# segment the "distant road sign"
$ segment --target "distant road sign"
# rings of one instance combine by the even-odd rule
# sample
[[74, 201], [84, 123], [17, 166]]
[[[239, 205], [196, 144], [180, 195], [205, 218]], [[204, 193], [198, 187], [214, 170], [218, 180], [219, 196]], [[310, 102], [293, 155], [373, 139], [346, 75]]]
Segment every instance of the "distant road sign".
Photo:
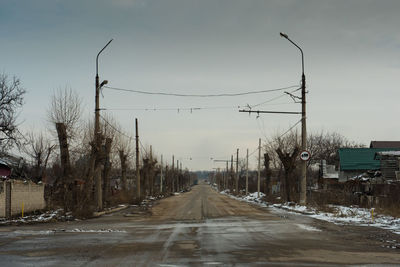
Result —
[[308, 161], [309, 160], [311, 156], [310, 152], [306, 151], [302, 151], [300, 154], [300, 159], [304, 161]]

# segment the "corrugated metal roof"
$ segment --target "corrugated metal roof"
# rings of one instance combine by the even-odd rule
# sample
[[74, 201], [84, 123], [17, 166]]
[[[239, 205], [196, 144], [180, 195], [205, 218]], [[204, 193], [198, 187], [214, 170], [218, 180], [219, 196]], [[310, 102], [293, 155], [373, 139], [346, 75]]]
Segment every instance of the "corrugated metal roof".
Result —
[[350, 170], [376, 170], [380, 169], [380, 161], [375, 159], [375, 153], [383, 151], [392, 151], [397, 149], [395, 148], [339, 148], [340, 168], [341, 171]]
[[400, 148], [400, 141], [371, 141], [370, 146], [370, 148]]

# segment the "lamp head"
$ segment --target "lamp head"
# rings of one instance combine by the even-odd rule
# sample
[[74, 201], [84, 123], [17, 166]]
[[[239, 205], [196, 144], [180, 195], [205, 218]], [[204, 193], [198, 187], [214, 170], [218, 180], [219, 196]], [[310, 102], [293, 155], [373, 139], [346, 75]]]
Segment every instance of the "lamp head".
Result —
[[288, 35], [284, 33], [280, 32], [280, 36], [285, 38], [288, 39]]
[[108, 84], [108, 80], [104, 80], [100, 85], [100, 87], [104, 86], [104, 85]]

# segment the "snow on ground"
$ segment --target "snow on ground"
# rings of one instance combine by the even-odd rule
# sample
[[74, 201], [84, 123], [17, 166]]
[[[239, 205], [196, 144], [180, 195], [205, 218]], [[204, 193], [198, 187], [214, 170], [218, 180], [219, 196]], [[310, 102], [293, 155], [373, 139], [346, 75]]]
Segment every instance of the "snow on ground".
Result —
[[47, 211], [41, 214], [35, 215], [24, 216], [24, 217], [13, 219], [12, 220], [0, 219], [0, 225], [5, 224], [21, 224], [28, 223], [43, 222], [47, 222], [55, 220], [71, 220], [72, 216], [69, 215], [65, 216], [63, 215], [63, 211], [62, 209], [59, 209], [55, 210]]
[[17, 236], [24, 235], [50, 235], [58, 233], [126, 233], [126, 231], [125, 230], [107, 229], [55, 229], [53, 230], [41, 230], [37, 231], [31, 230], [18, 230], [13, 232], [13, 234]]
[[247, 196], [231, 196], [229, 190], [219, 192], [237, 200], [256, 204], [262, 207], [269, 207], [276, 212], [281, 212], [283, 211], [300, 213], [313, 218], [338, 224], [348, 224], [366, 226], [371, 226], [389, 230], [400, 235], [400, 218], [397, 218], [385, 215], [375, 213], [373, 209], [368, 209], [356, 207], [350, 207], [331, 205], [329, 207], [332, 212], [320, 211], [311, 207], [303, 206], [292, 203], [276, 204], [270, 204], [261, 199], [266, 195], [260, 192], [259, 198], [257, 192], [248, 194]]
[[311, 226], [302, 224], [296, 224], [296, 226], [297, 226], [301, 229], [309, 231], [316, 231], [320, 232], [321, 230]]

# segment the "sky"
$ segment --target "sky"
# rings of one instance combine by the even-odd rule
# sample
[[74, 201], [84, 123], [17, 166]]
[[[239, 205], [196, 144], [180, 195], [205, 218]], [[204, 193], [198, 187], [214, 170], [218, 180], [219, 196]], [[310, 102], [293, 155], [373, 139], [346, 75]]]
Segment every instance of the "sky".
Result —
[[[0, 71], [8, 75], [19, 77], [27, 91], [19, 119], [21, 132], [47, 127], [46, 111], [55, 90], [68, 87], [78, 92], [83, 102], [85, 119], [94, 115], [94, 84], [96, 55], [109, 40], [114, 39], [99, 57], [99, 75], [101, 80], [107, 80], [110, 87], [151, 92], [186, 94], [220, 94], [267, 90], [301, 85], [301, 58], [299, 50], [278, 33], [283, 32], [303, 49], [307, 90], [307, 131], [311, 133], [324, 131], [337, 132], [354, 141], [368, 145], [371, 140], [399, 140], [400, 125], [397, 121], [400, 93], [398, 89], [400, 62], [400, 1], [342, 0], [278, 0], [274, 1], [236, 0], [103, 0], [59, 1], [55, 0], [17, 1], [0, 0], [0, 30], [1, 34]], [[173, 154], [190, 170], [219, 168], [225, 166], [211, 159], [227, 159], [239, 149], [241, 159], [247, 148], [252, 153], [257, 148], [259, 137], [264, 142], [288, 130], [300, 120], [300, 115], [254, 114], [239, 113], [239, 109], [267, 102], [256, 107], [252, 110], [301, 111], [301, 105], [296, 103], [282, 91], [233, 97], [214, 97], [204, 98], [145, 95], [104, 88], [100, 103], [102, 115], [109, 112], [123, 128], [124, 133], [134, 136], [134, 119], [138, 117], [140, 138], [145, 147], [152, 145], [154, 152], [170, 163]], [[250, 160], [251, 167], [256, 167], [256, 152]]]

